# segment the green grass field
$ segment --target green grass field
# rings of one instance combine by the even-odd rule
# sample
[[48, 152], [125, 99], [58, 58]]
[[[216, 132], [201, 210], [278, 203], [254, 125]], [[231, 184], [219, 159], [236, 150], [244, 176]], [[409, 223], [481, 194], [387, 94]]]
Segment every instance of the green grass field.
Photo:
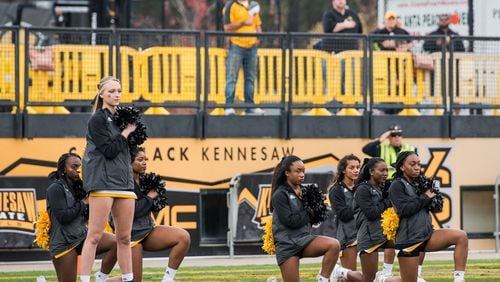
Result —
[[[176, 281], [265, 281], [272, 276], [277, 277], [280, 282], [280, 275], [279, 268], [275, 265], [244, 265], [240, 266], [193, 267], [181, 267], [176, 276]], [[467, 265], [466, 278], [466, 282], [493, 281], [500, 281], [500, 260], [469, 260]], [[429, 261], [424, 264], [423, 276], [427, 281], [436, 282], [452, 281], [453, 266], [453, 262], [451, 261]], [[30, 272], [9, 272], [0, 274], [0, 281], [22, 281], [31, 282], [36, 281], [36, 277], [43, 275], [48, 282], [56, 281], [55, 271], [32, 271]], [[320, 268], [320, 264], [301, 264], [301, 281], [316, 281], [316, 276]], [[164, 268], [144, 268], [143, 281], [160, 281], [163, 274]], [[397, 274], [398, 266], [396, 262], [394, 270]], [[112, 274], [119, 275], [116, 270]]]

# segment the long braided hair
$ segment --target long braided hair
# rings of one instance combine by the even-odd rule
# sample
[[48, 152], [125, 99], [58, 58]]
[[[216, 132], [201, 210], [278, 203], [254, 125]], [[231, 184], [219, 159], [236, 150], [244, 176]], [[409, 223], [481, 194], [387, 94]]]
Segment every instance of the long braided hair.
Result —
[[49, 173], [48, 178], [51, 180], [56, 180], [61, 179], [65, 180], [65, 169], [66, 161], [71, 157], [75, 157], [81, 160], [81, 158], [78, 154], [69, 152], [70, 153], [65, 153], [60, 156], [57, 163], [57, 167], [56, 171]]
[[409, 156], [413, 154], [418, 156], [418, 154], [416, 152], [412, 151], [403, 151], [405, 152], [401, 152], [398, 156], [395, 163], [391, 164], [391, 166], [395, 168], [395, 170], [394, 179], [399, 177], [400, 178], [404, 178], [404, 173], [401, 169], [405, 161]]
[[357, 184], [360, 184], [364, 182], [369, 181], [371, 177], [370, 172], [370, 170], [374, 168], [377, 163], [381, 162], [385, 162], [384, 160], [378, 157], [373, 157], [375, 158], [365, 158], [363, 161], [362, 168], [361, 166], [360, 174], [358, 179]]
[[271, 183], [272, 189], [272, 194], [275, 194], [274, 193], [279, 186], [287, 182], [286, 174], [285, 173], [286, 171], [290, 171], [290, 168], [293, 163], [297, 161], [301, 161], [302, 160], [298, 157], [293, 155], [289, 155], [289, 156], [282, 158], [281, 160], [274, 169]]

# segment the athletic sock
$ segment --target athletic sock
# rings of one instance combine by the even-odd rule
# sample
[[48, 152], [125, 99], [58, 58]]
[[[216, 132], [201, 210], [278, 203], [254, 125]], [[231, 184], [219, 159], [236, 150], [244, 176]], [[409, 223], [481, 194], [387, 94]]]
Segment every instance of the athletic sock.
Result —
[[95, 273], [95, 278], [96, 282], [106, 282], [107, 278], [108, 280], [109, 275], [104, 273], [100, 271], [99, 271]]
[[392, 276], [392, 274], [393, 264], [389, 264], [385, 263], [383, 265], [383, 275], [386, 276]]
[[454, 271], [454, 282], [464, 282], [465, 280], [465, 271]]
[[122, 282], [132, 282], [133, 280], [133, 273], [129, 273], [125, 274], [122, 274]]
[[176, 273], [177, 270], [169, 267], [167, 267], [164, 275], [162, 279], [162, 281], [173, 281], [174, 277], [175, 277]]

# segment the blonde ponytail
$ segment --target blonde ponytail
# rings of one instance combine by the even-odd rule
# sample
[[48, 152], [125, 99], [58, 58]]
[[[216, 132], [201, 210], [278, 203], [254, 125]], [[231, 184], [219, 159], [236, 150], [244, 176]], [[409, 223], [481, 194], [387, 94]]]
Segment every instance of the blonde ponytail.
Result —
[[98, 90], [98, 92], [95, 97], [93, 102], [92, 113], [95, 113], [97, 110], [102, 108], [103, 106], [103, 98], [101, 97], [101, 93], [102, 95], [104, 85], [111, 81], [115, 81], [119, 83], [121, 82], [116, 78], [112, 76], [107, 76], [102, 78], [97, 86]]

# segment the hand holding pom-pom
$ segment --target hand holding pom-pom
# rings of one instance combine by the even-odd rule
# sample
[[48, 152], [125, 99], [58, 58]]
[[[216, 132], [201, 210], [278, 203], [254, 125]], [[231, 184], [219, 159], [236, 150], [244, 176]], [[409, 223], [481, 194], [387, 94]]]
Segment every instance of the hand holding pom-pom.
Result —
[[304, 204], [304, 208], [309, 211], [311, 220], [312, 225], [325, 221], [328, 215], [328, 210], [324, 202], [325, 196], [316, 184], [307, 184], [301, 186], [302, 190], [302, 201]]
[[414, 182], [416, 186], [416, 192], [419, 196], [424, 193], [428, 190], [436, 194], [432, 199], [430, 204], [428, 210], [432, 212], [441, 212], [443, 207], [443, 196], [439, 189], [435, 184], [436, 184], [435, 178], [429, 178], [422, 174], [421, 174], [415, 178]]
[[140, 114], [139, 110], [133, 107], [117, 107], [117, 110], [113, 117], [114, 121], [118, 126], [120, 130], [124, 130], [129, 124], [135, 124], [136, 128], [133, 132], [128, 135], [127, 141], [131, 149], [141, 145], [146, 140], [148, 136], [146, 130], [146, 126], [141, 122], [140, 118]]
[[146, 173], [140, 176], [141, 192], [145, 195], [151, 191], [155, 191], [158, 195], [153, 201], [152, 211], [157, 212], [164, 208], [164, 207], [168, 205], [167, 200], [167, 192], [165, 188], [165, 183], [162, 179], [161, 176], [154, 173]]

